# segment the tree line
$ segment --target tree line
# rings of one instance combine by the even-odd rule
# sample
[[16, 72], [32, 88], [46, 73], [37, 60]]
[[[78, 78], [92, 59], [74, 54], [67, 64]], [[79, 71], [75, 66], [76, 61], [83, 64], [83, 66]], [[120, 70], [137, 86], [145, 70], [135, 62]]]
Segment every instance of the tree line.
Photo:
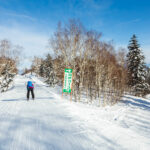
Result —
[[[49, 40], [49, 46], [54, 53], [53, 57], [50, 53], [44, 58], [34, 57], [31, 68], [29, 69], [25, 69], [24, 74], [31, 72], [35, 72], [39, 76], [43, 77], [48, 85], [53, 86], [58, 85], [63, 86], [64, 68], [71, 68], [73, 71], [73, 84], [72, 89], [73, 99], [76, 101], [83, 101], [89, 103], [96, 103], [101, 106], [112, 105], [118, 102], [125, 93], [132, 94], [138, 96], [143, 96], [150, 93], [149, 87], [150, 85], [150, 70], [145, 64], [145, 59], [137, 39], [136, 35], [133, 35], [129, 42], [128, 49], [128, 53], [126, 53], [126, 50], [122, 48], [116, 50], [112, 43], [101, 40], [102, 33], [94, 30], [89, 30], [85, 28], [79, 20], [69, 20], [67, 24], [58, 23], [57, 29]], [[0, 40], [0, 87], [1, 91], [6, 91], [13, 80], [14, 76], [18, 73], [17, 66], [19, 62], [18, 54], [19, 54], [22, 47], [13, 45], [10, 41], [6, 40]]]
[[15, 76], [18, 72], [17, 66], [19, 62], [19, 58], [20, 50], [22, 47], [18, 45], [13, 45], [9, 40], [3, 39], [5, 40], [0, 40], [0, 92], [3, 92], [8, 90], [8, 89], [11, 85]]
[[[49, 41], [49, 45], [54, 52], [55, 56], [53, 58], [49, 53], [45, 59], [35, 57], [33, 61], [32, 68], [35, 73], [45, 78], [47, 83], [51, 86], [58, 84], [63, 85], [63, 76], [64, 68], [69, 68], [73, 69], [73, 87], [72, 91], [75, 101], [83, 101], [84, 97], [86, 97], [87, 102], [91, 103], [96, 101], [99, 105], [103, 106], [108, 105], [112, 105], [119, 101], [121, 97], [125, 92], [129, 92], [129, 75], [128, 61], [126, 58], [126, 51], [122, 48], [117, 52], [111, 42], [105, 42], [101, 40], [102, 34], [98, 32], [93, 30], [89, 30], [85, 29], [83, 25], [79, 21], [75, 20], [70, 20], [67, 24], [63, 25], [59, 22], [55, 32]], [[130, 89], [132, 89], [131, 85]]]

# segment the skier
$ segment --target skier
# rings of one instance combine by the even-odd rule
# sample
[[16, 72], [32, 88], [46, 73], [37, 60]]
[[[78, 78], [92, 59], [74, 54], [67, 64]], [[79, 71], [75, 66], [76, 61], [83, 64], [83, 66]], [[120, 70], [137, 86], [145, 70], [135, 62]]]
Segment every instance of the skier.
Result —
[[27, 84], [27, 100], [29, 100], [30, 94], [31, 91], [33, 101], [34, 99], [34, 86], [32, 82], [33, 81], [28, 81]]

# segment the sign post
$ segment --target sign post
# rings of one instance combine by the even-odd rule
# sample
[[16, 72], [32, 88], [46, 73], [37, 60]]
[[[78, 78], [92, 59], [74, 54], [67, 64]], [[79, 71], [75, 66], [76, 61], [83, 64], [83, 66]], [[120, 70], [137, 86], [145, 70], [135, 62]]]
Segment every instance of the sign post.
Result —
[[72, 69], [67, 69], [65, 68], [64, 76], [63, 87], [62, 91], [62, 95], [63, 97], [63, 93], [70, 93], [71, 97], [70, 97], [72, 100]]

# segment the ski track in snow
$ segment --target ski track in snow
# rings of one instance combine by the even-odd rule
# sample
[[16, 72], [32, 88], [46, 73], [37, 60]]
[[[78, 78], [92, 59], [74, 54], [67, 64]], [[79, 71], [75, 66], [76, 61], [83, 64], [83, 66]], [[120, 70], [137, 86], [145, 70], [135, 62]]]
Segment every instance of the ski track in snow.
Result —
[[[0, 100], [0, 150], [104, 150], [149, 150], [150, 148], [150, 101], [146, 99], [142, 99], [132, 96], [126, 95], [121, 102], [114, 106], [102, 108], [75, 102], [70, 103], [68, 100], [62, 99], [58, 93], [58, 89], [48, 87], [36, 77], [32, 76], [23, 77], [18, 75], [15, 80], [14, 88], [5, 93], [1, 93]], [[35, 81], [35, 100], [26, 101], [26, 82], [31, 79]]]

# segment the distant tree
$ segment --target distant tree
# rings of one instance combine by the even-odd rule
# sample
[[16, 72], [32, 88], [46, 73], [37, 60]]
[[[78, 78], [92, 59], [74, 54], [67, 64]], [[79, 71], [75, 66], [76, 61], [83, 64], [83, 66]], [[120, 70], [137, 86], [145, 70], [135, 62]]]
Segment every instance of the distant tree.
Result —
[[40, 69], [42, 61], [42, 58], [41, 58], [35, 56], [32, 62], [32, 64], [31, 68], [32, 72], [35, 72], [37, 76], [38, 75], [40, 74]]
[[[49, 53], [46, 57], [46, 59], [42, 62], [44, 63], [40, 65], [44, 67], [43, 68], [42, 70], [40, 70], [42, 74], [43, 72], [45, 79], [46, 77], [46, 81], [45, 81], [48, 85], [53, 86], [57, 83], [55, 82], [57, 82], [55, 73], [54, 68], [53, 62], [52, 58], [50, 54]], [[39, 68], [41, 69], [41, 67]]]
[[18, 71], [17, 68], [18, 63], [19, 65], [19, 59], [20, 53], [22, 49], [22, 47], [17, 45], [17, 46], [12, 45], [10, 41], [5, 39], [0, 41], [0, 91], [2, 92], [7, 91], [7, 90], [10, 86], [14, 78]]
[[0, 88], [1, 92], [7, 91], [9, 87], [13, 80], [13, 79], [15, 76], [17, 72], [16, 67], [15, 61], [11, 59], [7, 58], [0, 58], [1, 73], [0, 74]]
[[148, 91], [149, 86], [146, 82], [146, 68], [144, 60], [145, 59], [144, 55], [143, 55], [137, 40], [136, 34], [135, 36], [134, 34], [129, 42], [129, 43], [128, 47], [129, 51], [127, 55], [127, 59], [128, 75], [128, 85], [132, 88], [135, 93], [135, 95], [143, 95], [147, 93]]
[[44, 61], [42, 61], [40, 66], [39, 69], [39, 75], [42, 77], [44, 77]]
[[146, 77], [146, 81], [150, 86], [150, 69], [147, 65], [146, 70], [147, 72]]
[[20, 64], [21, 55], [24, 48], [22, 46], [18, 45], [14, 45], [12, 48], [11, 52], [11, 56], [8, 56], [12, 59], [15, 60], [17, 66], [18, 65]]
[[10, 41], [6, 39], [2, 40], [0, 42], [0, 57], [10, 57], [10, 52], [11, 46], [12, 46]]

